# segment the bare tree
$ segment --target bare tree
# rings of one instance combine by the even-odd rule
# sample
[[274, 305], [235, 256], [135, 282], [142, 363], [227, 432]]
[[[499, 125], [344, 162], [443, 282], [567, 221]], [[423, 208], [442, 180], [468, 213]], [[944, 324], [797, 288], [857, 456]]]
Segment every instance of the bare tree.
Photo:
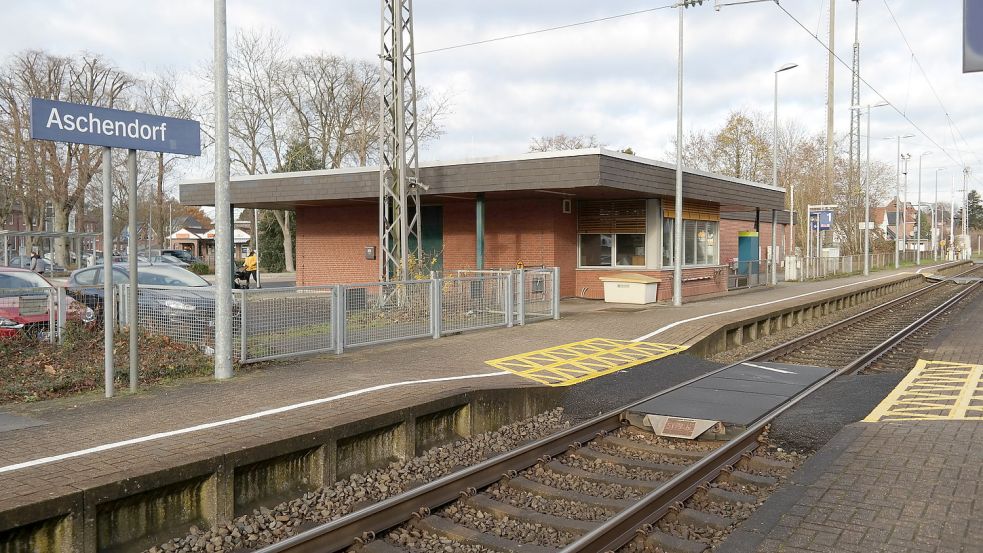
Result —
[[600, 145], [595, 135], [569, 135], [562, 133], [552, 135], [533, 138], [529, 148], [529, 152], [540, 152], [570, 150], [599, 147]]

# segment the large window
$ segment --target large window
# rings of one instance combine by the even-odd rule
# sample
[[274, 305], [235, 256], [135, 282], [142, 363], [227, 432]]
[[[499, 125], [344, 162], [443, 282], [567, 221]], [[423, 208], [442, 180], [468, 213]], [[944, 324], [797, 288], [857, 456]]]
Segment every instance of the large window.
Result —
[[645, 255], [646, 209], [645, 200], [600, 200], [600, 201], [578, 201], [579, 265], [583, 267], [644, 267], [646, 263]]
[[[715, 221], [684, 220], [683, 219], [683, 265], [718, 265], [718, 233], [719, 223]], [[663, 266], [669, 266], [673, 265], [674, 231], [674, 219], [666, 217], [663, 222]]]
[[627, 266], [640, 267], [645, 266], [645, 234], [580, 234], [580, 266], [587, 267], [600, 267]]

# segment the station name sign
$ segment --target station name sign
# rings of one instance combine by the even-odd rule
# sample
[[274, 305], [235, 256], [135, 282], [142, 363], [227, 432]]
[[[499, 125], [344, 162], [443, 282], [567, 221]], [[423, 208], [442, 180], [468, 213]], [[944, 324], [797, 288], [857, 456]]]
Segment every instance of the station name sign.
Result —
[[31, 137], [35, 139], [127, 149], [199, 156], [201, 152], [200, 123], [196, 121], [37, 98], [31, 98]]

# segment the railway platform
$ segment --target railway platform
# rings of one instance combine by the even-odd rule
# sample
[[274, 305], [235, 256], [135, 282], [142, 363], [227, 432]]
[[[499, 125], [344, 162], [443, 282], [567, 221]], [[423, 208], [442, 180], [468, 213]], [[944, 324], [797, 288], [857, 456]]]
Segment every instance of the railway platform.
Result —
[[978, 294], [957, 324], [946, 325], [922, 350], [918, 363], [863, 421], [847, 425], [797, 471], [786, 484], [729, 538], [720, 552], [796, 553], [801, 552], [978, 552], [983, 544], [983, 527], [979, 523], [983, 470], [983, 351], [979, 330], [983, 324], [983, 295]]
[[[13, 528], [40, 523], [54, 515], [68, 517], [69, 535], [98, 534], [100, 513], [110, 507], [127, 509], [126, 498], [163, 486], [191, 482], [209, 505], [200, 508], [205, 519], [228, 517], [241, 508], [234, 496], [239, 492], [238, 467], [261, 467], [266, 459], [325, 447], [340, 449], [347, 443], [342, 435], [325, 436], [328, 430], [369, 420], [382, 428], [360, 428], [364, 433], [389, 429], [397, 419], [385, 416], [410, 410], [414, 406], [480, 390], [564, 388], [599, 376], [614, 379], [627, 368], [646, 371], [646, 389], [632, 390], [639, 398], [707, 371], [699, 362], [685, 363], [676, 354], [695, 349], [740, 344], [776, 328], [903, 289], [922, 278], [911, 269], [816, 282], [785, 284], [689, 303], [679, 308], [663, 306], [615, 306], [581, 300], [563, 303], [563, 319], [508, 329], [500, 329], [450, 337], [437, 342], [420, 340], [274, 364], [219, 383], [208, 380], [183, 383], [110, 399], [92, 396], [0, 407], [0, 534]], [[339, 475], [344, 467], [324, 463], [314, 483]], [[413, 443], [400, 445], [396, 455], [413, 454]], [[943, 270], [940, 265], [923, 267], [922, 273]]]

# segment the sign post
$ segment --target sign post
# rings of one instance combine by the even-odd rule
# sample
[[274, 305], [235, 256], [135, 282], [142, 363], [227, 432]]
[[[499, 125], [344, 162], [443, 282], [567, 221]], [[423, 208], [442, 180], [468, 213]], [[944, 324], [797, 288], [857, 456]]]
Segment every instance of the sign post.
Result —
[[197, 156], [201, 154], [200, 124], [196, 121], [38, 98], [31, 98], [31, 138], [37, 140], [103, 146], [103, 223], [104, 299], [103, 312], [105, 339], [105, 375], [106, 397], [112, 397], [114, 385], [113, 338], [115, 307], [112, 272], [112, 165], [111, 148], [127, 149], [129, 207], [128, 226], [129, 286], [127, 322], [130, 328], [129, 347], [130, 391], [137, 391], [139, 362], [137, 333], [138, 311], [138, 282], [136, 213], [137, 151], [147, 151]]
[[821, 256], [821, 230], [832, 230], [833, 209], [837, 208], [837, 205], [822, 204], [817, 205], [809, 204], [807, 207], [807, 219], [808, 223], [807, 230], [807, 270], [809, 263], [808, 261], [811, 256], [812, 240], [811, 234], [814, 230], [816, 234], [815, 255], [815, 269], [813, 272], [813, 277], [819, 276], [819, 260]]

